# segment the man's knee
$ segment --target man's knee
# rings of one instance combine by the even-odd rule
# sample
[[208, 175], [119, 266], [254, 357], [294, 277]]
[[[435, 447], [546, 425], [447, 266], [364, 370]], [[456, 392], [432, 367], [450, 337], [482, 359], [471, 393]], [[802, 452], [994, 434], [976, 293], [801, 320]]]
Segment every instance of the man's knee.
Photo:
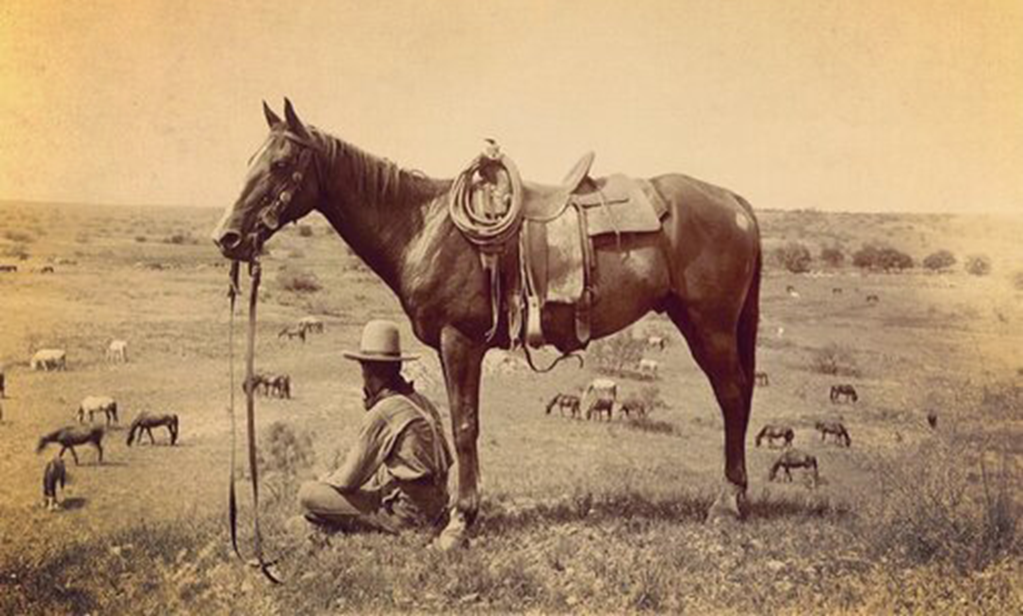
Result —
[[329, 485], [319, 481], [306, 481], [300, 486], [297, 497], [300, 508], [306, 513], [313, 513], [322, 509], [322, 503], [324, 496], [324, 491], [332, 489]]

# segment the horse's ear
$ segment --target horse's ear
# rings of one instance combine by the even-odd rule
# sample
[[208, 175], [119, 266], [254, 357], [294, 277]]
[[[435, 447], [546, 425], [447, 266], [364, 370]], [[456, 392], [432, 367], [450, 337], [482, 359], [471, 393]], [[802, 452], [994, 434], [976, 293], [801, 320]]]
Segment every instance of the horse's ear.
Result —
[[291, 102], [286, 96], [284, 100], [285, 104], [284, 110], [286, 122], [289, 130], [299, 136], [307, 139], [309, 136], [304, 125], [295, 112]]
[[272, 129], [281, 124], [282, 124], [282, 120], [275, 114], [264, 100], [263, 103], [263, 109], [268, 125]]

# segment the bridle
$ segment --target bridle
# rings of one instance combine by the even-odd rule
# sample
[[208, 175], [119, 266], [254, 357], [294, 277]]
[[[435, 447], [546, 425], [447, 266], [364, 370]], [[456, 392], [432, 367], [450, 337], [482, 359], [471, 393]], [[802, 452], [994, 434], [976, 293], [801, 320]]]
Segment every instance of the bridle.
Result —
[[[259, 521], [259, 489], [255, 418], [254, 357], [255, 351], [256, 311], [261, 273], [259, 258], [262, 245], [281, 225], [281, 220], [303, 184], [311, 168], [319, 174], [319, 149], [310, 139], [285, 131], [282, 136], [303, 147], [296, 156], [297, 162], [286, 180], [263, 198], [263, 203], [267, 204], [259, 214], [253, 236], [253, 249], [248, 265], [251, 279], [247, 339], [245, 390], [246, 396], [247, 450], [253, 494], [254, 552], [254, 563], [271, 582], [279, 584], [281, 580], [271, 569], [276, 562], [264, 559]], [[240, 261], [234, 260], [230, 272], [230, 285], [228, 293], [230, 305], [229, 356], [230, 383], [229, 410], [231, 421], [231, 447], [228, 515], [231, 541], [235, 554], [241, 557], [237, 542], [237, 501], [235, 487], [236, 447], [236, 429], [234, 411], [234, 318], [236, 298], [240, 293], [239, 281]]]
[[318, 177], [322, 177], [320, 170], [320, 148], [307, 137], [296, 134], [290, 131], [284, 131], [281, 136], [302, 147], [296, 157], [297, 161], [286, 180], [265, 195], [261, 203], [262, 208], [257, 218], [255, 232], [257, 249], [274, 232], [278, 230], [289, 206], [303, 186], [303, 181], [309, 176], [310, 170], [315, 171]]

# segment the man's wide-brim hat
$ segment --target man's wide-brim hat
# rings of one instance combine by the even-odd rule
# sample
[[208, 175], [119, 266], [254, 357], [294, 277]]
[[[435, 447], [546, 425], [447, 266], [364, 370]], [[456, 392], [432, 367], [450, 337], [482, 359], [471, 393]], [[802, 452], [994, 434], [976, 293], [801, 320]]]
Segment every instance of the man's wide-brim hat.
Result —
[[344, 357], [360, 361], [393, 362], [409, 361], [418, 359], [418, 355], [402, 354], [401, 350], [399, 330], [397, 324], [388, 320], [371, 320], [363, 328], [359, 351], [343, 351]]

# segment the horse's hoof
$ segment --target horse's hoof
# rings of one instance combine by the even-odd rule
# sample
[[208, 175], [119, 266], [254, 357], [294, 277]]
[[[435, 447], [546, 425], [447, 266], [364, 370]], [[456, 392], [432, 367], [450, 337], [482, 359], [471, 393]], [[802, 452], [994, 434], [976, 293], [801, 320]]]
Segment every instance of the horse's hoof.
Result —
[[468, 526], [464, 513], [456, 510], [452, 511], [450, 519], [447, 525], [441, 533], [435, 540], [433, 544], [436, 549], [446, 552], [468, 547], [468, 536], [467, 538]]
[[735, 522], [740, 520], [742, 516], [740, 508], [740, 502], [744, 500], [744, 491], [734, 486], [729, 485], [724, 488], [712, 505], [708, 513], [707, 521], [711, 524], [725, 524]]

